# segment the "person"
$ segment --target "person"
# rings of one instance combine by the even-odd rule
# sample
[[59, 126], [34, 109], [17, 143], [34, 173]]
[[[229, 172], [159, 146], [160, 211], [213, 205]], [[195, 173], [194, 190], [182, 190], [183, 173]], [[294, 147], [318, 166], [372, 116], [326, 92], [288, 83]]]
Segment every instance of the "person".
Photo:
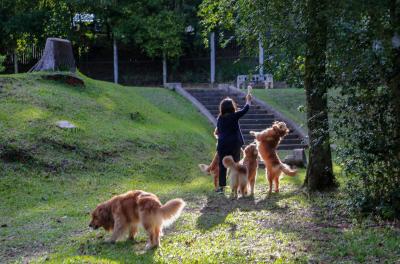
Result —
[[223, 157], [231, 155], [236, 163], [240, 160], [241, 147], [244, 145], [244, 142], [239, 123], [239, 119], [245, 115], [249, 110], [252, 98], [251, 93], [248, 93], [246, 97], [246, 105], [241, 109], [237, 111], [236, 103], [229, 97], [224, 99], [220, 102], [219, 111], [219, 115], [217, 119], [217, 126], [215, 132], [217, 136], [217, 149], [218, 157], [219, 173], [219, 186], [216, 192], [223, 193], [226, 186], [226, 172], [227, 170], [222, 163]]

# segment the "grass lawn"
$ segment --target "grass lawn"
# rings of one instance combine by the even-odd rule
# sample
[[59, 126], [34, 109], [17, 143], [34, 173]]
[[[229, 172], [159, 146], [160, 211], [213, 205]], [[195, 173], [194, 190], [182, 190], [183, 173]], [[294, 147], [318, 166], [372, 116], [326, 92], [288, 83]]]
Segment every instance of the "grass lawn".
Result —
[[287, 117], [298, 124], [307, 131], [306, 120], [306, 113], [298, 111], [299, 106], [305, 106], [306, 101], [306, 97], [304, 89], [288, 88], [286, 89], [253, 89], [254, 95], [259, 99], [264, 101]]
[[[248, 198], [231, 201], [227, 195], [214, 195], [211, 177], [202, 175], [196, 165], [211, 159], [215, 145], [211, 127], [189, 103], [175, 93], [166, 89], [124, 87], [83, 77], [86, 84], [84, 88], [68, 86], [54, 81], [44, 81], [39, 74], [23, 74], [0, 77], [0, 263], [123, 263], [254, 263], [258, 262], [279, 263], [352, 263], [379, 262], [396, 263], [400, 258], [400, 229], [390, 224], [354, 220], [349, 215], [341, 192], [314, 195], [310, 197], [300, 189], [304, 176], [304, 170], [296, 177], [283, 177], [281, 193], [267, 196], [264, 172], [260, 170], [255, 199]], [[188, 204], [182, 215], [173, 226], [167, 229], [161, 241], [163, 247], [147, 252], [143, 251], [147, 236], [140, 231], [138, 243], [120, 241], [113, 245], [103, 242], [110, 235], [102, 230], [93, 231], [88, 228], [90, 211], [100, 202], [131, 189], [143, 189], [158, 194], [163, 202], [176, 197], [182, 197]], [[67, 120], [77, 125], [77, 129], [66, 131], [54, 126], [57, 120]]]

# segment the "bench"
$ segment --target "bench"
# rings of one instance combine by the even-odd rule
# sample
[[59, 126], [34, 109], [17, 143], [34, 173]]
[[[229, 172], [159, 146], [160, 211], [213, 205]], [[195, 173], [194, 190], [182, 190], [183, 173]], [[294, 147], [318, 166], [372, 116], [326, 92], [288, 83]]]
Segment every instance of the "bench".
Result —
[[254, 74], [256, 75], [251, 75], [251, 77], [250, 79], [248, 75], [238, 75], [237, 78], [237, 89], [246, 88], [247, 86], [247, 84], [252, 83], [256, 86], [258, 85], [256, 84], [261, 84], [267, 89], [273, 88], [273, 78], [272, 74], [264, 74], [262, 75], [258, 74]]

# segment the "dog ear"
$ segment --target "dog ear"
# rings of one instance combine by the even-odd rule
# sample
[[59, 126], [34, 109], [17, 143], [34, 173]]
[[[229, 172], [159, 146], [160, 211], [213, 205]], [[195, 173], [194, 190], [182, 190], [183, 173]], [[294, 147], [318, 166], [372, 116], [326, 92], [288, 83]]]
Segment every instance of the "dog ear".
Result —
[[99, 208], [99, 215], [102, 220], [108, 223], [109, 222], [113, 219], [112, 218], [111, 207], [108, 205], [104, 205]]

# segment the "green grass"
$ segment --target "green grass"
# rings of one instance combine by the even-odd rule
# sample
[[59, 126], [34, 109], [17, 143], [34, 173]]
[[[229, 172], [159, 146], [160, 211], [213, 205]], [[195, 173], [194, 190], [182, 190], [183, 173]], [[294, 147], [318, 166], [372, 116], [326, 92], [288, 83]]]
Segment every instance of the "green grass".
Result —
[[[277, 263], [296, 263], [319, 262], [329, 263], [380, 262], [395, 263], [400, 257], [400, 229], [387, 224], [359, 223], [350, 217], [341, 192], [317, 194], [310, 197], [299, 188], [304, 180], [304, 170], [296, 177], [283, 177], [280, 194], [267, 195], [264, 171], [260, 170], [254, 199], [248, 198], [231, 201], [227, 195], [214, 195], [211, 177], [202, 175], [197, 168], [197, 163], [210, 161], [215, 145], [211, 127], [189, 103], [172, 91], [162, 89], [125, 87], [84, 78], [87, 87], [73, 87], [52, 81], [44, 81], [39, 74], [0, 76], [0, 263], [18, 262], [51, 263], [252, 263], [260, 262]], [[93, 231], [88, 228], [89, 212], [100, 202], [130, 189], [142, 189], [156, 193], [163, 202], [176, 197], [182, 197], [188, 203], [183, 214], [172, 227], [166, 230], [161, 249], [143, 252], [146, 236], [141, 230], [137, 243], [121, 241], [113, 245], [103, 242], [110, 235], [102, 230]], [[54, 125], [57, 120], [69, 120], [79, 127], [72, 131], [61, 130]]]
[[306, 98], [304, 89], [287, 88], [289, 89], [254, 89], [253, 92], [255, 96], [259, 99], [264, 101], [287, 117], [298, 124], [306, 130], [307, 130], [306, 123], [306, 115], [305, 111], [299, 111], [299, 107], [304, 109], [305, 103]]

